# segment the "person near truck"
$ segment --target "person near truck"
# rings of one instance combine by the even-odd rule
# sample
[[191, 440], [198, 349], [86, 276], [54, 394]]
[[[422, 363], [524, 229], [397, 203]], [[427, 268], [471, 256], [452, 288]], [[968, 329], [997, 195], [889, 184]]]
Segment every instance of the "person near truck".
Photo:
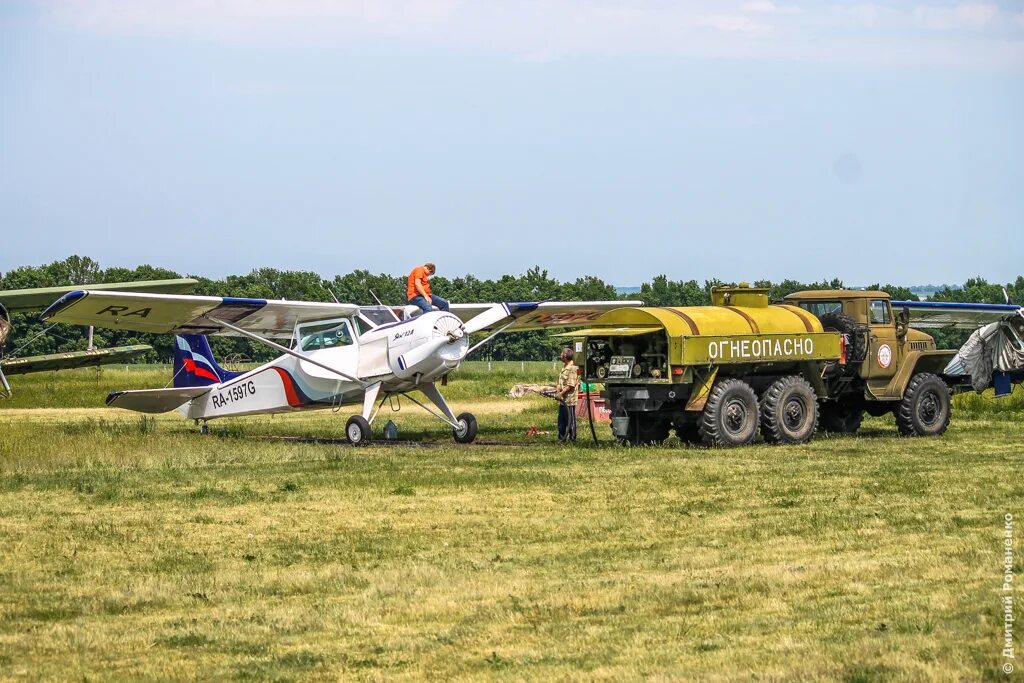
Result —
[[443, 311], [449, 311], [449, 302], [441, 297], [432, 294], [428, 278], [436, 272], [436, 266], [429, 262], [413, 269], [408, 277], [407, 290], [408, 303], [418, 307], [425, 313], [430, 312], [434, 306]]
[[565, 347], [558, 358], [563, 362], [563, 366], [559, 373], [555, 388], [555, 395], [559, 403], [557, 423], [558, 427], [558, 440], [564, 442], [576, 442], [577, 428], [576, 408], [579, 385], [579, 372], [573, 361], [574, 355], [572, 349]]

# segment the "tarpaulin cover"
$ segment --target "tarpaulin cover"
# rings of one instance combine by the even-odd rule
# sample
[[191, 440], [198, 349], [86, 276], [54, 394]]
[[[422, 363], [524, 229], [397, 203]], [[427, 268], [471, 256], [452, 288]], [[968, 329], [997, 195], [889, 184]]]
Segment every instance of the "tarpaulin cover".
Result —
[[1019, 313], [1008, 320], [992, 323], [975, 331], [943, 372], [950, 375], [969, 375], [974, 389], [979, 392], [991, 386], [995, 372], [1009, 372], [1024, 370], [1024, 318]]

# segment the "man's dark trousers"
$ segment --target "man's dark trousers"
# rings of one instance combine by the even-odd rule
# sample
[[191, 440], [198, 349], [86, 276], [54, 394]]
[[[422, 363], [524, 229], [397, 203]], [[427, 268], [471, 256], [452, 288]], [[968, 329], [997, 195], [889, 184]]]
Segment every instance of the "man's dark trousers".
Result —
[[575, 442], [577, 434], [577, 421], [575, 407], [560, 403], [558, 414], [558, 437], [560, 441], [567, 441]]

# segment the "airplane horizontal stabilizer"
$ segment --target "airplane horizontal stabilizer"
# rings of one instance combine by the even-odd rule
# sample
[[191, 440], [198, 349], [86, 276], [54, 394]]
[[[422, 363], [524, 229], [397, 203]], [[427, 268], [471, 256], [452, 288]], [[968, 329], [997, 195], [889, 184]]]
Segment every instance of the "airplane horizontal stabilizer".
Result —
[[164, 413], [175, 409], [187, 402], [205, 394], [211, 390], [210, 386], [204, 387], [189, 387], [112, 392], [105, 401], [108, 406], [126, 409], [144, 413]]

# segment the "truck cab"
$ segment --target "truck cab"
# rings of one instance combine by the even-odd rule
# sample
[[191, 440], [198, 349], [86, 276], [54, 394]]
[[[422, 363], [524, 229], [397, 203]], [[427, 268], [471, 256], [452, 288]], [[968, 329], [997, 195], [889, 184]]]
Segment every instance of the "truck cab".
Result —
[[853, 337], [848, 347], [850, 365], [865, 382], [867, 391], [877, 400], [896, 400], [902, 395], [887, 391], [894, 380], [909, 363], [916, 365], [923, 355], [929, 359], [925, 364], [937, 372], [951, 359], [956, 351], [937, 351], [934, 337], [909, 327], [907, 314], [893, 309], [890, 294], [875, 290], [813, 290], [793, 293], [785, 297], [786, 301], [794, 304], [818, 317], [826, 325]]
[[[846, 340], [847, 354], [846, 373], [830, 378], [829, 400], [823, 404], [822, 417], [823, 426], [830, 431], [856, 431], [863, 411], [878, 416], [895, 413], [902, 433], [930, 433], [945, 429], [942, 419], [948, 422], [948, 395], [943, 395], [958, 379], [942, 376], [943, 369], [956, 354], [956, 350], [937, 350], [934, 337], [909, 327], [909, 312], [894, 310], [889, 293], [875, 290], [814, 290], [791, 293], [784, 300], [816, 315], [825, 327], [843, 333]], [[924, 418], [917, 414], [919, 406], [914, 402], [915, 415], [901, 415], [900, 411], [907, 412], [906, 404], [920, 384], [926, 381], [929, 385], [930, 399], [937, 407], [937, 424], [916, 424], [914, 420], [928, 422], [930, 407], [921, 408]]]

